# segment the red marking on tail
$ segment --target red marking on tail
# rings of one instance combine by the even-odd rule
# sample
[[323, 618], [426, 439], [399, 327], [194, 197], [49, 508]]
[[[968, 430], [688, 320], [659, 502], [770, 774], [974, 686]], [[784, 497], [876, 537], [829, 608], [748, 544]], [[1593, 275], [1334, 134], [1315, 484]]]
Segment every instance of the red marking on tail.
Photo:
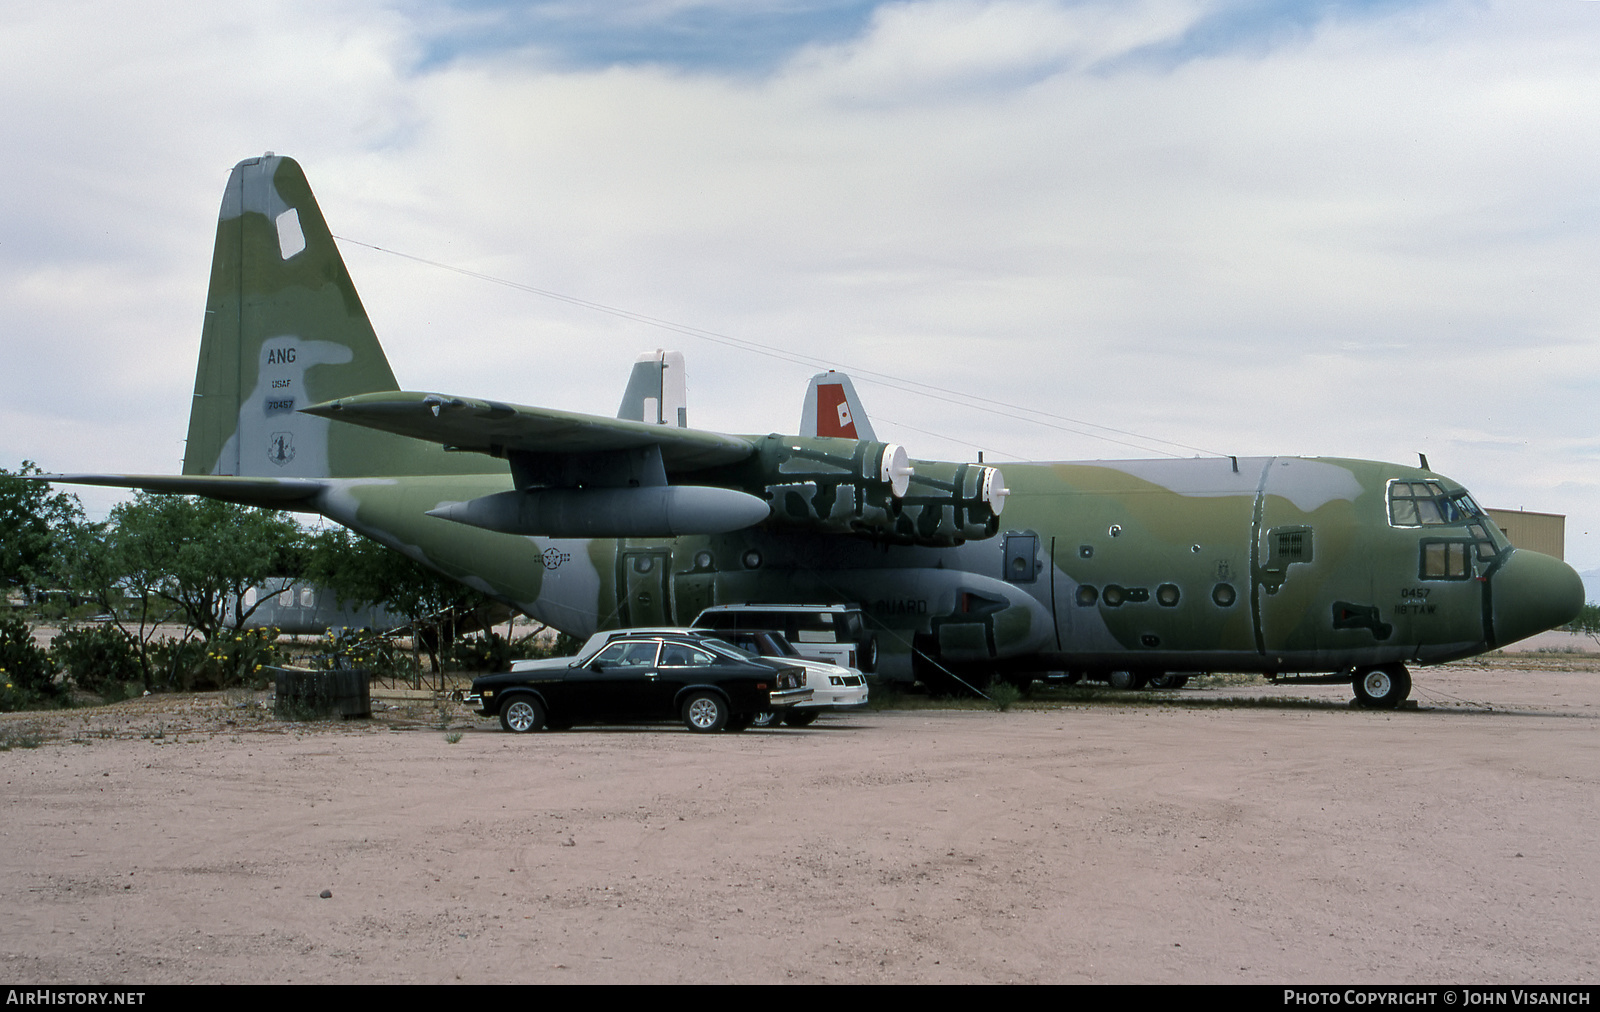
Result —
[[817, 415], [817, 436], [859, 438], [844, 392], [843, 384], [819, 384], [817, 391], [818, 396]]

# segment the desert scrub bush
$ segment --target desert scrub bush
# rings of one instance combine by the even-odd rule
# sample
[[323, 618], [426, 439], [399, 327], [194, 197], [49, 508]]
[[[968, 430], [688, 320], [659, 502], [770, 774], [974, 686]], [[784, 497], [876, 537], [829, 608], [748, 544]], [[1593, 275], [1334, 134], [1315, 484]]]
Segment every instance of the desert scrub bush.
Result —
[[204, 644], [205, 652], [194, 682], [195, 687], [222, 689], [243, 686], [262, 688], [270, 678], [266, 668], [282, 665], [287, 655], [278, 641], [280, 631], [274, 627], [245, 628], [237, 632], [223, 631]]
[[0, 723], [0, 751], [9, 751], [13, 748], [36, 748], [43, 743], [44, 737], [38, 725], [30, 721]]
[[0, 710], [10, 711], [57, 705], [66, 697], [54, 680], [55, 669], [46, 651], [34, 643], [31, 631], [23, 621], [13, 616], [0, 618]]
[[1020, 701], [1023, 695], [1023, 691], [1015, 685], [1009, 682], [996, 680], [988, 687], [987, 694], [990, 703], [996, 711], [1005, 712], [1013, 705]]
[[102, 695], [110, 693], [122, 698], [126, 682], [142, 682], [143, 675], [136, 649], [126, 634], [114, 624], [75, 627], [64, 630], [52, 639], [49, 654], [54, 664], [69, 675], [80, 689]]
[[381, 678], [409, 677], [415, 673], [411, 655], [397, 647], [391, 639], [369, 628], [356, 629], [329, 630], [322, 642], [322, 652], [312, 659], [311, 667], [320, 670], [360, 669]]
[[206, 648], [204, 642], [196, 639], [170, 639], [156, 642], [147, 650], [153, 690], [158, 687], [170, 691], [191, 691], [195, 689], [205, 660]]

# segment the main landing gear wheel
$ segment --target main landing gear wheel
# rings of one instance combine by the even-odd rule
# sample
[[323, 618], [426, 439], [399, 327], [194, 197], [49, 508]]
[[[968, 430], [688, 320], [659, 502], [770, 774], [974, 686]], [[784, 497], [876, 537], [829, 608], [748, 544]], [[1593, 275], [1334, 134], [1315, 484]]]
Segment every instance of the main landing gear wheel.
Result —
[[542, 705], [535, 699], [523, 695], [507, 700], [502, 706], [500, 712], [500, 721], [504, 730], [515, 733], [529, 733], [537, 730], [544, 724], [545, 714]]
[[1357, 669], [1352, 680], [1353, 689], [1357, 700], [1362, 706], [1381, 709], [1395, 709], [1408, 697], [1411, 687], [1411, 680], [1406, 666], [1399, 664]]
[[681, 713], [686, 727], [691, 731], [699, 733], [710, 733], [722, 730], [729, 721], [729, 708], [722, 698], [709, 692], [697, 692], [688, 697], [684, 702]]

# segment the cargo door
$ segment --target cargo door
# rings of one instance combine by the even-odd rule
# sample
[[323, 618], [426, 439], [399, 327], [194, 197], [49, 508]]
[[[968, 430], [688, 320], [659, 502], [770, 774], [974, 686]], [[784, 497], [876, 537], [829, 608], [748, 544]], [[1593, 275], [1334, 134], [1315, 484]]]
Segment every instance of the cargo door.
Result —
[[619, 610], [624, 627], [666, 626], [672, 623], [667, 579], [670, 562], [670, 552], [665, 549], [620, 549], [617, 556], [619, 599]]

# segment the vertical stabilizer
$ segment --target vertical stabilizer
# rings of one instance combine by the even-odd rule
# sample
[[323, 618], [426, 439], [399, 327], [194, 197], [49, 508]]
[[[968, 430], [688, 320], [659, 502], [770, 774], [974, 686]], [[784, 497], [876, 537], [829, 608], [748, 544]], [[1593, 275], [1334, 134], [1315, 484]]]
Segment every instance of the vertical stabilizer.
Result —
[[877, 438], [856, 394], [851, 380], [843, 373], [830, 371], [812, 376], [807, 392], [802, 413], [799, 435], [806, 436], [840, 437], [872, 441]]
[[220, 211], [183, 473], [283, 477], [342, 477], [484, 470], [497, 465], [442, 453], [441, 448], [300, 413], [306, 405], [351, 395], [397, 389], [395, 378], [301, 168], [293, 159], [270, 155], [240, 161], [229, 178]]
[[686, 382], [683, 356], [680, 352], [659, 350], [640, 355], [633, 368], [616, 418], [687, 428], [686, 409]]

